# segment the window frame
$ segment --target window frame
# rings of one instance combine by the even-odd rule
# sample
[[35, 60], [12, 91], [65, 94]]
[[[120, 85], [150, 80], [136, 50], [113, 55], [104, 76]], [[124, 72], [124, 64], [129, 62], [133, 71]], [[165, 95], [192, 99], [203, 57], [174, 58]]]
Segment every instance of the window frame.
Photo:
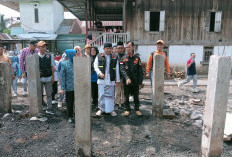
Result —
[[[144, 30], [151, 33], [163, 32], [165, 29], [165, 16], [166, 18], [165, 10], [151, 10], [149, 11], [144, 11]], [[158, 12], [160, 13], [159, 24], [159, 31], [150, 31], [150, 17], [151, 13], [150, 15], [151, 12]]]
[[[205, 12], [204, 15], [204, 30], [205, 32], [214, 33], [218, 33], [222, 31], [222, 11], [209, 10]], [[215, 14], [214, 26], [214, 30], [212, 31], [210, 30], [211, 24], [210, 25], [211, 21], [211, 13], [214, 12]]]
[[[210, 56], [213, 55], [214, 53], [214, 47], [206, 46], [205, 45], [203, 52], [203, 57], [202, 62], [205, 63], [209, 63], [210, 59]], [[208, 55], [208, 60], [206, 60], [206, 54], [207, 52], [211, 52], [211, 55], [209, 56]]]

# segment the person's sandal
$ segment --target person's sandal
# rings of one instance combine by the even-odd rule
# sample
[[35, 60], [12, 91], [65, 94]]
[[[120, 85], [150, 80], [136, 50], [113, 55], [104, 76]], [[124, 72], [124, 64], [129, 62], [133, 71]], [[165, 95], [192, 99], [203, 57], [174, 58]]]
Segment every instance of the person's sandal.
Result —
[[141, 116], [143, 114], [139, 111], [135, 111], [135, 112], [137, 116]]
[[129, 111], [125, 111], [123, 114], [123, 116], [127, 116], [125, 117], [129, 116], [130, 112]]
[[112, 113], [111, 111], [111, 116], [117, 116], [117, 114], [114, 110]]
[[97, 116], [101, 116], [102, 112], [101, 110], [98, 110], [96, 113]]

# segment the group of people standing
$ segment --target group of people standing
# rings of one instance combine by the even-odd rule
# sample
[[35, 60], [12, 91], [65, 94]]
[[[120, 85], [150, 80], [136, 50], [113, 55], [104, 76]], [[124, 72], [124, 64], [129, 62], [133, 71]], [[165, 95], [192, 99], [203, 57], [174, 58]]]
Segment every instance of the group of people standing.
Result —
[[78, 56], [91, 58], [91, 79], [92, 101], [93, 108], [98, 110], [95, 115], [100, 116], [104, 113], [110, 113], [113, 117], [117, 115], [114, 109], [115, 105], [125, 108], [124, 116], [129, 116], [131, 109], [129, 103], [129, 97], [130, 95], [134, 96], [135, 109], [135, 113], [139, 116], [143, 115], [142, 114], [139, 109], [139, 86], [142, 85], [143, 77], [143, 72], [141, 62], [139, 55], [134, 53], [134, 43], [131, 41], [127, 42], [125, 49], [123, 42], [118, 42], [116, 46], [118, 50], [117, 54], [112, 52], [112, 43], [104, 43], [104, 53], [99, 53], [98, 47], [93, 47], [88, 44], [85, 47], [85, 54], [81, 55], [78, 55], [76, 49], [71, 49], [64, 51], [68, 58], [68, 61], [64, 62], [61, 66], [60, 74], [61, 80], [61, 93], [66, 95], [67, 110], [69, 119], [68, 120], [69, 122], [73, 122], [74, 93], [73, 68], [73, 57]]
[[[55, 96], [57, 93], [57, 86], [59, 86], [59, 101], [66, 100], [67, 107], [68, 122], [72, 123], [74, 120], [74, 89], [73, 66], [73, 57], [91, 57], [91, 79], [92, 101], [93, 108], [98, 110], [95, 114], [100, 117], [103, 113], [108, 113], [115, 117], [117, 114], [114, 110], [116, 105], [117, 107], [124, 109], [122, 116], [129, 116], [131, 113], [131, 108], [129, 100], [130, 95], [134, 97], [134, 110], [136, 115], [141, 116], [142, 114], [139, 108], [140, 104], [139, 97], [139, 89], [141, 88], [143, 80], [143, 70], [139, 53], [135, 53], [135, 46], [133, 41], [128, 41], [124, 47], [124, 42], [119, 42], [113, 47], [111, 43], [104, 43], [103, 53], [99, 53], [98, 47], [92, 47], [89, 43], [85, 47], [85, 53], [81, 54], [81, 49], [78, 45], [71, 49], [67, 49], [61, 56], [58, 52], [55, 56], [47, 51], [47, 44], [43, 41], [36, 42], [31, 40], [27, 48], [23, 49], [19, 61], [11, 53], [9, 58], [2, 54], [2, 48], [0, 45], [0, 62], [6, 62], [11, 63], [12, 82], [12, 86], [14, 90], [14, 94], [18, 92], [14, 88], [16, 76], [21, 75], [23, 79], [24, 95], [27, 91], [27, 71], [26, 56], [38, 54], [39, 58], [40, 80], [41, 82], [42, 96], [45, 88], [47, 99], [46, 103], [42, 99], [43, 109], [47, 114], [54, 114], [52, 104], [55, 104]], [[157, 49], [150, 54], [146, 68], [146, 77], [150, 77], [152, 86], [152, 79], [153, 75], [152, 71], [153, 65], [153, 59], [154, 55], [163, 55], [164, 57], [166, 70], [169, 78], [170, 72], [168, 58], [163, 51], [164, 41], [159, 39], [156, 43]], [[178, 85], [181, 86], [186, 83], [192, 78], [194, 79], [194, 90], [196, 87], [197, 78], [195, 64], [195, 55], [193, 52], [190, 59], [187, 64], [188, 72], [188, 76], [186, 80]], [[13, 65], [14, 62], [19, 63], [20, 67], [16, 64]]]

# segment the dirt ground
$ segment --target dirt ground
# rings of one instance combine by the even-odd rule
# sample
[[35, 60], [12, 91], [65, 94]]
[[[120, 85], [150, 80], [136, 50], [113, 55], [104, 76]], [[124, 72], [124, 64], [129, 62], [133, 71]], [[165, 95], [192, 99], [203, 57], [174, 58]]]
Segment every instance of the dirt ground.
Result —
[[[128, 117], [121, 116], [122, 110], [116, 109], [117, 114], [116, 118], [109, 115], [104, 115], [96, 118], [94, 109], [92, 115], [92, 134], [93, 150], [92, 154], [97, 157], [104, 156], [135, 157], [147, 157], [151, 156], [158, 157], [197, 157], [201, 155], [201, 136], [202, 132], [201, 127], [193, 125], [194, 121], [189, 117], [178, 116], [172, 120], [161, 118], [154, 118], [151, 114], [152, 107], [150, 86], [145, 86], [140, 92], [141, 110], [144, 116], [138, 117], [133, 113]], [[74, 124], [67, 123], [65, 107], [58, 109], [56, 104], [54, 107], [56, 111], [55, 115], [44, 115], [49, 119], [45, 122], [37, 121], [30, 121], [30, 117], [26, 114], [28, 110], [28, 97], [23, 97], [19, 93], [18, 97], [13, 99], [12, 105], [13, 113], [5, 115], [0, 113], [0, 157], [71, 157], [75, 156], [75, 143]], [[202, 113], [204, 109], [204, 105], [193, 105], [186, 102], [193, 98], [200, 99], [204, 102], [206, 91], [206, 86], [199, 86], [199, 93], [195, 94], [191, 93], [191, 87], [187, 86], [182, 89], [178, 89], [177, 86], [165, 86], [165, 103], [181, 101], [185, 101], [184, 105], [182, 104], [180, 108], [187, 109], [191, 111], [197, 111]], [[232, 157], [232, 142], [223, 142], [223, 157]], [[232, 93], [230, 88], [230, 94], [228, 104], [228, 111], [232, 111]], [[22, 94], [22, 87], [17, 90]]]

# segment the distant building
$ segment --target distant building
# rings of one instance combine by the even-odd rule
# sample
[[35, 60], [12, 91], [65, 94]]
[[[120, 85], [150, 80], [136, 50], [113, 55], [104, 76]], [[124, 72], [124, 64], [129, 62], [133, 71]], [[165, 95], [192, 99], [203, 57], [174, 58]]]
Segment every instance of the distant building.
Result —
[[[197, 69], [199, 74], [208, 72], [209, 59], [211, 55], [224, 55], [232, 57], [232, 13], [231, 2], [228, 0], [152, 0], [123, 0], [118, 1], [100, 0], [102, 1], [89, 0], [87, 5], [88, 7], [88, 19], [94, 21], [95, 21], [97, 16], [103, 21], [123, 21], [123, 29], [124, 33], [128, 32], [128, 34], [123, 37], [124, 41], [133, 40], [137, 48], [137, 52], [141, 55], [142, 62], [146, 62], [150, 53], [156, 49], [155, 41], [162, 38], [165, 42], [165, 47], [164, 49], [167, 53], [171, 67], [178, 68], [185, 70], [186, 66], [186, 61], [192, 52], [196, 53], [196, 57]], [[58, 0], [62, 5], [66, 6], [75, 5], [68, 9], [81, 20], [85, 20], [85, 5], [80, 2], [82, 1], [77, 1], [78, 5], [67, 0]], [[111, 39], [117, 41], [119, 35], [111, 35], [107, 34], [93, 42], [101, 46], [102, 41], [111, 41]], [[75, 7], [79, 6], [80, 10], [76, 11]]]
[[196, 53], [196, 61], [198, 68], [197, 67], [199, 73], [207, 73], [210, 55], [214, 54], [219, 55], [223, 54], [232, 57], [232, 15], [232, 8], [228, 0], [186, 0], [182, 1], [176, 0], [137, 0], [134, 2], [129, 2], [127, 5], [127, 31], [129, 31], [131, 39], [135, 41], [138, 48], [138, 52], [141, 54], [143, 62], [147, 60], [150, 53], [156, 49], [154, 42], [159, 39], [163, 39], [165, 42], [165, 50], [168, 54], [171, 67], [179, 67], [184, 70], [186, 62], [192, 52]]
[[12, 7], [19, 10], [20, 12], [20, 23], [13, 23], [11, 29], [11, 36], [17, 36], [22, 42], [22, 47], [26, 47], [29, 40], [45, 40], [48, 44], [48, 49], [53, 52], [58, 51], [64, 51], [65, 48], [73, 48], [73, 45], [80, 45], [84, 46], [85, 42], [85, 36], [81, 34], [85, 33], [85, 28], [81, 27], [82, 22], [76, 19], [64, 19], [64, 9], [62, 5], [58, 1], [54, 0], [45, 0], [47, 1], [41, 0], [33, 1], [23, 0], [13, 2], [1, 2], [5, 5], [11, 7], [8, 5], [14, 4]]

